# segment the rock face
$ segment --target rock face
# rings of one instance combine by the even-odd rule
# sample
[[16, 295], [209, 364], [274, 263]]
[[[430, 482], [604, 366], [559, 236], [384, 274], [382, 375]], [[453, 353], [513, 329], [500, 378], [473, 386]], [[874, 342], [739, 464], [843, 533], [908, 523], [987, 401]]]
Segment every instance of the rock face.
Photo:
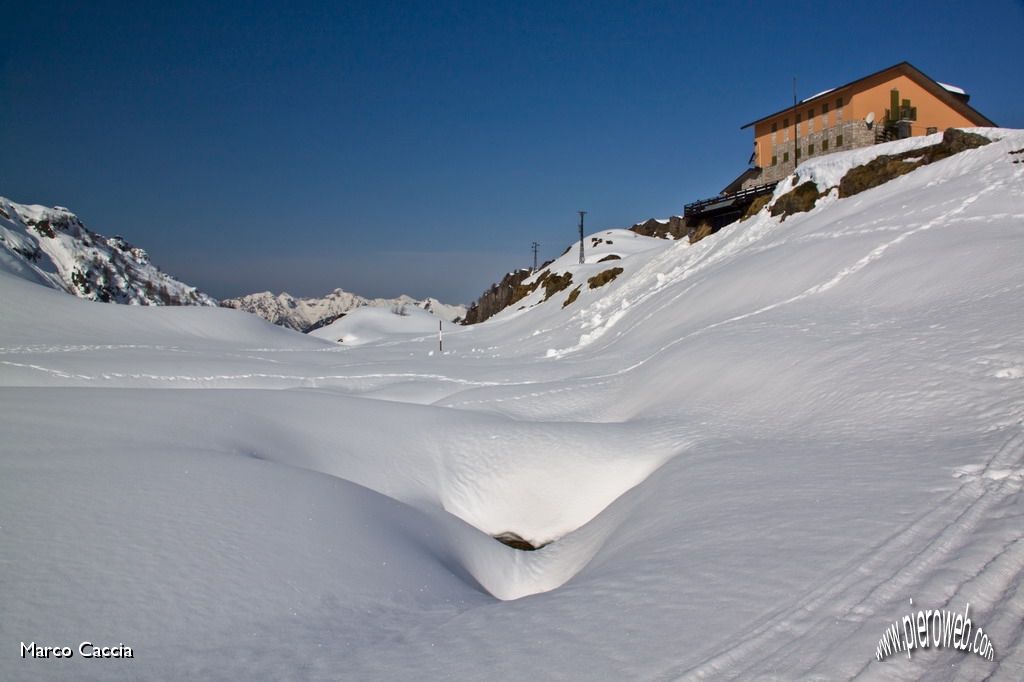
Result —
[[222, 306], [246, 311], [257, 315], [275, 324], [301, 332], [308, 332], [331, 323], [353, 309], [366, 306], [387, 307], [417, 306], [448, 321], [455, 321], [466, 315], [466, 307], [459, 305], [448, 305], [431, 298], [418, 301], [408, 296], [402, 296], [392, 299], [370, 299], [337, 289], [323, 298], [296, 298], [286, 293], [276, 294], [265, 292], [251, 294], [238, 298], [221, 300]]
[[0, 197], [0, 252], [21, 276], [89, 300], [138, 305], [218, 305], [216, 300], [167, 274], [152, 264], [146, 251], [130, 244], [118, 236], [108, 238], [91, 231], [69, 210], [60, 206], [51, 208], [35, 205], [21, 205]]
[[506, 274], [500, 282], [491, 286], [467, 311], [462, 322], [467, 325], [482, 322], [512, 304], [521, 292], [522, 282], [534, 272], [530, 269], [521, 269]]
[[782, 220], [797, 213], [810, 211], [821, 196], [816, 184], [812, 181], [807, 181], [775, 200], [770, 210], [771, 216], [782, 216]]
[[531, 543], [527, 541], [515, 532], [507, 531], [492, 537], [498, 541], [510, 547], [523, 551], [534, 551], [547, 545], [535, 546]]
[[[522, 283], [534, 273], [531, 269], [522, 269], [506, 274], [500, 282], [492, 285], [469, 309], [464, 316], [463, 324], [476, 324], [487, 319], [520, 300], [540, 286], [544, 286], [548, 297], [570, 286], [572, 276], [565, 273], [558, 275], [544, 272], [550, 261], [539, 268], [540, 276], [530, 287], [525, 287]], [[688, 237], [689, 231], [681, 216], [674, 216], [666, 220], [651, 219], [631, 226], [628, 230], [643, 236], [667, 239], [680, 239]], [[610, 255], [600, 260], [605, 261], [620, 260], [619, 255]], [[566, 252], [575, 249], [579, 242], [575, 242]], [[592, 245], [601, 242], [594, 242], [592, 237]]]
[[688, 236], [689, 229], [685, 226], [683, 217], [679, 216], [674, 216], [666, 220], [650, 219], [644, 222], [635, 224], [628, 229], [644, 236], [663, 238], [680, 239]]
[[990, 140], [978, 134], [951, 128], [944, 131], [942, 143], [894, 155], [881, 155], [864, 165], [853, 168], [842, 179], [839, 186], [839, 198], [846, 198], [885, 183], [920, 167], [943, 159], [961, 152], [989, 144]]

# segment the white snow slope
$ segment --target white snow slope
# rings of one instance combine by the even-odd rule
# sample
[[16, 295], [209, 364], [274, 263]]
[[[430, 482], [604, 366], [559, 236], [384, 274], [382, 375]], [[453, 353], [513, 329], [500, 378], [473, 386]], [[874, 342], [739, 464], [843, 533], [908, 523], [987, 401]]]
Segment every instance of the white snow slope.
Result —
[[[223, 309], [110, 307], [68, 296], [0, 271], [0, 679], [297, 679], [1023, 679], [1024, 675], [1024, 162], [1024, 131], [988, 130], [995, 143], [924, 167], [850, 199], [823, 198], [814, 210], [781, 221], [764, 213], [693, 245], [608, 234], [621, 260], [578, 265], [573, 250], [551, 270], [572, 273], [575, 284], [542, 304], [533, 299], [475, 327], [445, 331], [443, 354], [435, 332], [413, 330], [352, 346], [286, 331], [245, 313]], [[875, 657], [880, 638], [909, 613], [964, 609], [994, 646], [993, 660], [949, 646]], [[873, 154], [936, 142], [920, 138], [809, 161], [798, 173], [827, 182]], [[625, 271], [562, 308], [575, 285], [614, 265]], [[84, 659], [80, 643], [131, 648], [134, 658]], [[545, 548], [517, 551], [488, 537], [509, 530]], [[72, 659], [21, 655], [31, 645], [72, 648]]]

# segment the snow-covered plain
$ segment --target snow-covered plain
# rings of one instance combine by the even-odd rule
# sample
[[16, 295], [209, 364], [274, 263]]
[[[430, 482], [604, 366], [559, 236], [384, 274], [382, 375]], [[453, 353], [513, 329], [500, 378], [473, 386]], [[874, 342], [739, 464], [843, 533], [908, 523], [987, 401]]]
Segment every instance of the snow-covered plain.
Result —
[[[379, 320], [348, 320], [377, 334], [355, 345], [289, 332], [242, 312], [210, 308], [141, 308], [85, 302], [0, 271], [0, 679], [1023, 679], [1024, 671], [1024, 162], [1024, 131], [988, 130], [995, 143], [925, 167], [849, 199], [825, 196], [813, 211], [780, 220], [763, 213], [692, 246], [616, 232], [594, 235], [586, 265], [573, 247], [550, 270], [573, 275], [573, 284], [542, 303], [543, 288], [484, 324], [445, 330], [442, 354], [434, 323], [398, 331]], [[919, 608], [965, 610], [995, 645], [994, 661], [946, 647], [876, 659], [877, 644], [889, 626]], [[810, 161], [798, 172], [826, 184], [871, 154], [938, 141], [933, 136]], [[85, 660], [76, 650], [81, 642], [132, 648], [132, 659]], [[22, 658], [21, 644], [74, 648], [71, 660]], [[545, 547], [535, 552], [516, 551], [488, 537], [508, 530]], [[613, 266], [625, 272], [594, 290], [586, 280]]]

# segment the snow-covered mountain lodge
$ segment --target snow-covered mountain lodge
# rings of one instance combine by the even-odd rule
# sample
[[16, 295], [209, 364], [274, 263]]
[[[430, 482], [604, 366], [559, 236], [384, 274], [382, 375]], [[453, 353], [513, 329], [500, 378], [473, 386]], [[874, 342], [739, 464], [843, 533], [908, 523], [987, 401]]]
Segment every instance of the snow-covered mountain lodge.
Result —
[[863, 147], [890, 140], [936, 133], [951, 127], [996, 127], [995, 123], [969, 105], [969, 95], [961, 88], [941, 83], [929, 77], [906, 61], [833, 89], [827, 90], [793, 105], [745, 125], [741, 129], [754, 128], [753, 168], [726, 189], [726, 193], [780, 180], [788, 175], [804, 160], [829, 153]]
[[968, 104], [970, 97], [963, 89], [935, 81], [906, 61], [835, 88], [829, 89], [741, 127], [754, 129], [754, 149], [750, 159], [751, 166], [722, 190], [719, 196], [687, 204], [684, 208], [684, 222], [691, 230], [706, 222], [715, 230], [740, 218], [755, 199], [771, 192], [778, 182], [789, 175], [806, 160], [835, 152], [861, 148], [888, 141], [932, 134], [951, 128], [978, 127], [997, 127], [993, 122]]

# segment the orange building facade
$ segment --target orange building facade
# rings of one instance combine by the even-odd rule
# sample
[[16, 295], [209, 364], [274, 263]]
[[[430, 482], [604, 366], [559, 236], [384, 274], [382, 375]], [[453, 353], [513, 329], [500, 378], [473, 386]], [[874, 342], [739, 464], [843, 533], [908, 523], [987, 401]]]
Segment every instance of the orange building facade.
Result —
[[960, 89], [938, 83], [904, 61], [897, 65], [818, 95], [742, 127], [754, 129], [754, 169], [746, 174], [742, 184], [743, 189], [776, 181], [788, 176], [804, 160], [822, 155], [871, 145], [889, 140], [940, 132], [950, 127], [995, 127], [994, 123], [968, 105], [969, 96]]

